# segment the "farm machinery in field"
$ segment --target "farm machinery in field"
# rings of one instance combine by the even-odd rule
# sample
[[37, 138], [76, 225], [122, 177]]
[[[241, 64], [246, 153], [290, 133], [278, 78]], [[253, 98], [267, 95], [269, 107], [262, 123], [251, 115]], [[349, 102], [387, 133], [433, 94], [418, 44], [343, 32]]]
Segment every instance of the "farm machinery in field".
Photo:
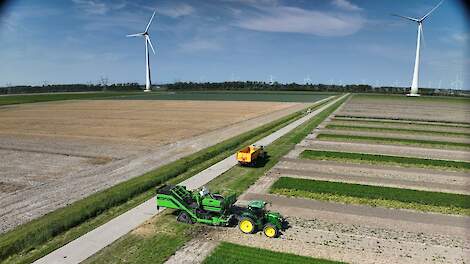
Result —
[[250, 166], [255, 165], [258, 161], [263, 159], [266, 158], [266, 151], [265, 151], [263, 146], [254, 145], [250, 145], [236, 152], [236, 158], [238, 162], [241, 166]]
[[232, 195], [225, 197], [218, 194], [210, 193], [208, 189], [204, 187], [199, 191], [190, 192], [185, 186], [165, 185], [157, 189], [156, 203], [158, 207], [172, 208], [177, 210], [177, 221], [183, 222], [188, 224], [201, 223], [219, 226], [229, 226], [237, 224], [242, 233], [251, 234], [261, 230], [267, 237], [272, 238], [279, 236], [280, 232], [286, 228], [286, 222], [282, 216], [276, 212], [267, 211], [265, 208], [267, 203], [260, 200], [250, 201], [247, 207], [241, 207], [234, 205], [236, 201], [236, 196]]

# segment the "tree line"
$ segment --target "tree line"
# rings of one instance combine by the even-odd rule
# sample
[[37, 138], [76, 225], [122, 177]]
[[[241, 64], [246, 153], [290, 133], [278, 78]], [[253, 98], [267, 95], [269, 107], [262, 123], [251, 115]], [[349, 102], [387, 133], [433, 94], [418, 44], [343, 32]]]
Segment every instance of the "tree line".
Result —
[[[410, 88], [385, 86], [379, 87], [363, 84], [341, 85], [331, 84], [308, 84], [289, 83], [285, 84], [276, 82], [271, 83], [252, 81], [234, 81], [230, 82], [179, 82], [164, 84], [158, 86], [154, 86], [152, 90], [173, 91], [219, 91], [223, 90], [236, 91], [301, 91], [324, 92], [332, 92], [367, 93], [402, 94], [408, 93]], [[144, 86], [137, 83], [120, 83], [108, 85], [106, 81], [99, 84], [56, 84], [37, 86], [12, 86], [0, 88], [0, 94], [44, 93], [63, 92], [82, 92], [105, 91], [136, 91], [143, 90]], [[470, 96], [470, 91], [461, 90], [425, 88], [420, 88], [419, 93], [425, 95], [466, 96]]]

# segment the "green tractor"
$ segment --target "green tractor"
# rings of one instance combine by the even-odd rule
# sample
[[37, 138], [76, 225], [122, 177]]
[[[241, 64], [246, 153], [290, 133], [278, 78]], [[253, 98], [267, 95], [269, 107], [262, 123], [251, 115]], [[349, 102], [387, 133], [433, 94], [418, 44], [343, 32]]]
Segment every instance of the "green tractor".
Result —
[[188, 224], [199, 223], [221, 226], [229, 226], [238, 223], [238, 227], [243, 233], [250, 234], [262, 230], [267, 237], [272, 238], [279, 236], [281, 231], [285, 229], [287, 224], [283, 217], [277, 212], [270, 212], [265, 209], [267, 203], [265, 201], [257, 200], [249, 202], [248, 207], [239, 207], [234, 205], [237, 196], [233, 195], [226, 197], [211, 193], [204, 187], [199, 191], [190, 192], [185, 186], [165, 185], [157, 189], [157, 195], [156, 197], [157, 207], [163, 207], [176, 209], [178, 213], [177, 220]]

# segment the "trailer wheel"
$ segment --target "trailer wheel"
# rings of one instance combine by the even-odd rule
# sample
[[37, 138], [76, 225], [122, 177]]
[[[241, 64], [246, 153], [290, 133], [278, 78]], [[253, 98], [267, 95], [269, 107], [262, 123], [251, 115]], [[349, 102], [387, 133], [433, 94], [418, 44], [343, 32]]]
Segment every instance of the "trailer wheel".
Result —
[[274, 225], [270, 223], [269, 223], [264, 226], [263, 232], [266, 236], [270, 238], [274, 238], [278, 236], [279, 235], [279, 231], [277, 227]]
[[243, 217], [239, 222], [238, 224], [239, 228], [242, 232], [246, 234], [250, 234], [254, 233], [255, 229], [255, 225], [253, 220], [251, 218], [247, 217]]
[[178, 216], [177, 219], [177, 221], [189, 224], [193, 224], [194, 223], [190, 216], [185, 212], [183, 211], [181, 211]]

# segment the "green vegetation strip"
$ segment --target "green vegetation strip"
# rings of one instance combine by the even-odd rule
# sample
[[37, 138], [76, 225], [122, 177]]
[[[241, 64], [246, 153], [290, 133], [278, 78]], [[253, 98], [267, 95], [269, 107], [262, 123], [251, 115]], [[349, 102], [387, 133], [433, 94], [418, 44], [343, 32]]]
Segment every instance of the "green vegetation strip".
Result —
[[338, 262], [321, 259], [307, 257], [291, 254], [278, 252], [257, 248], [250, 247], [224, 242], [222, 242], [212, 253], [211, 255], [204, 260], [203, 264], [218, 264], [222, 263], [227, 264], [246, 264], [244, 263], [257, 264], [267, 263], [274, 264], [289, 264], [293, 263], [300, 264], [325, 264], [344, 263], [342, 262]]
[[105, 99], [142, 94], [135, 92], [92, 92], [88, 93], [60, 93], [42, 94], [20, 95], [14, 95], [0, 96], [0, 106], [5, 105], [19, 104], [28, 103], [43, 102], [52, 101], [71, 100], [96, 99], [100, 98]]
[[316, 199], [321, 200], [329, 200], [346, 203], [363, 204], [396, 208], [403, 208], [444, 213], [470, 215], [470, 195], [448, 193], [425, 191], [397, 188], [337, 182], [282, 177], [273, 184], [270, 191], [278, 194]]
[[433, 159], [427, 159], [408, 157], [404, 157], [387, 155], [343, 152], [330, 151], [312, 150], [305, 150], [300, 154], [300, 158], [318, 160], [333, 160], [337, 161], [358, 163], [375, 164], [387, 164], [408, 167], [435, 168], [439, 169], [470, 170], [470, 163], [462, 161], [441, 160]]
[[[274, 132], [292, 122], [302, 117], [304, 110], [290, 115], [200, 151], [196, 153], [168, 164], [143, 175], [129, 180], [87, 197], [16, 228], [0, 236], [0, 261], [7, 260], [11, 263], [28, 263], [52, 251], [144, 201], [154, 195], [153, 188], [165, 182], [178, 183], [192, 176], [231, 155], [238, 149]], [[314, 108], [320, 107], [323, 103]]]
[[[157, 216], [147, 225], [151, 226], [141, 228], [154, 230], [143, 235], [135, 232], [126, 235], [116, 242], [102, 250], [87, 260], [82, 264], [93, 263], [93, 264], [123, 262], [124, 259], [126, 263], [150, 263], [155, 264], [162, 263], [176, 251], [176, 250], [195, 237], [203, 226], [199, 225], [188, 225], [177, 222], [172, 214], [172, 210], [165, 210], [165, 213]], [[246, 190], [278, 162], [280, 158], [289, 152], [298, 143], [344, 102], [345, 98], [320, 113], [309, 121], [285, 135], [266, 147], [269, 157], [266, 163], [258, 167], [246, 167], [236, 166], [232, 168], [212, 181], [207, 185], [212, 191], [224, 194], [229, 194], [233, 193], [240, 194]], [[167, 227], [162, 231], [159, 227], [163, 225]], [[167, 239], [161, 239], [162, 235], [167, 236]], [[175, 246], [176, 240], [178, 244]]]
[[380, 137], [369, 136], [351, 135], [325, 134], [319, 134], [316, 139], [323, 140], [337, 141], [348, 142], [365, 142], [385, 144], [390, 144], [405, 145], [416, 146], [437, 148], [444, 149], [450, 149], [448, 148], [457, 149], [470, 149], [470, 144], [458, 142], [438, 141], [421, 140], [413, 139], [398, 138]]
[[368, 131], [387, 132], [406, 133], [411, 134], [415, 134], [417, 133], [421, 135], [428, 135], [451, 136], [457, 136], [470, 137], [470, 133], [459, 132], [441, 131], [437, 131], [418, 129], [395, 128], [389, 127], [382, 127], [364, 126], [346, 125], [332, 124], [328, 124], [326, 127], [327, 129], [340, 130]]
[[397, 117], [395, 118], [389, 117], [391, 118], [375, 117], [362, 116], [344, 115], [337, 115], [334, 117], [341, 118], [354, 119], [359, 120], [366, 119], [374, 120], [382, 122], [392, 121], [396, 121], [417, 122], [438, 123], [437, 125], [445, 125], [449, 126], [456, 125], [460, 125], [469, 126], [470, 122], [459, 122], [447, 121], [443, 121], [424, 119], [420, 119], [400, 118]]

